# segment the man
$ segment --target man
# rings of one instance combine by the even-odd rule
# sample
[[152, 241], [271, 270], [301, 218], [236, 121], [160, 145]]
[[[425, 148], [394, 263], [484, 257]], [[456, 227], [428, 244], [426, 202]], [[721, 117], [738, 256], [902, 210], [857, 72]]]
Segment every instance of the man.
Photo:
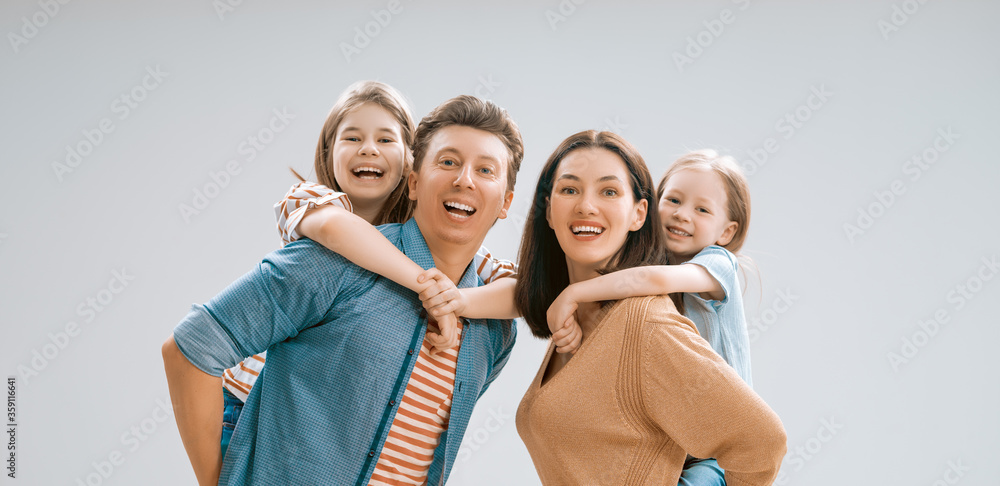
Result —
[[[363, 269], [305, 238], [268, 255], [260, 265], [203, 306], [195, 306], [163, 346], [165, 367], [180, 432], [200, 484], [341, 484], [376, 484], [394, 481], [443, 485], [450, 473], [474, 405], [506, 363], [517, 331], [510, 320], [472, 320], [462, 328], [460, 348], [450, 364], [421, 350], [429, 324], [415, 293]], [[414, 169], [407, 182], [415, 205], [413, 218], [406, 223], [378, 227], [385, 237], [424, 269], [435, 266], [462, 289], [483, 284], [470, 264], [490, 227], [506, 214], [524, 150], [519, 131], [506, 112], [494, 104], [464, 95], [445, 102], [420, 122], [414, 145]], [[249, 396], [220, 472], [219, 434], [222, 408], [218, 376], [243, 358], [267, 349], [268, 363]], [[419, 389], [421, 378], [432, 389]]]

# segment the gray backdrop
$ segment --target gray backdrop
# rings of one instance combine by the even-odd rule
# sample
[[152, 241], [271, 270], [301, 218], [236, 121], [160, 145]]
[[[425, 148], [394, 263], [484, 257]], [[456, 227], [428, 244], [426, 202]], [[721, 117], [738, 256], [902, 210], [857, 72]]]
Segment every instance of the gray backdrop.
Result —
[[[302, 1], [268, 5], [256, 1], [72, 2], [15, 0], [0, 5], [2, 84], [0, 215], [0, 367], [16, 380], [17, 479], [10, 484], [192, 484], [194, 479], [170, 412], [159, 347], [192, 303], [205, 302], [279, 245], [271, 207], [293, 182], [288, 166], [310, 173], [319, 128], [340, 91], [358, 79], [379, 79], [400, 88], [412, 101], [418, 117], [457, 93], [476, 94], [504, 105], [520, 124], [527, 146], [510, 218], [498, 223], [485, 241], [495, 254], [513, 259], [537, 174], [548, 153], [567, 135], [588, 128], [616, 130], [640, 148], [657, 179], [677, 154], [707, 146], [737, 156], [750, 174], [754, 217], [745, 251], [759, 267], [746, 292], [756, 389], [784, 420], [789, 447], [779, 484], [996, 484], [1000, 401], [997, 367], [988, 357], [1000, 337], [995, 312], [998, 244], [995, 148], [1000, 70], [995, 1], [907, 1], [801, 2], [721, 0], [664, 4], [569, 0], [474, 6], [401, 0], [367, 0], [344, 6]], [[513, 423], [515, 411], [547, 344], [531, 337], [522, 323], [519, 341], [503, 374], [478, 404], [450, 484], [536, 484], [535, 471]]]

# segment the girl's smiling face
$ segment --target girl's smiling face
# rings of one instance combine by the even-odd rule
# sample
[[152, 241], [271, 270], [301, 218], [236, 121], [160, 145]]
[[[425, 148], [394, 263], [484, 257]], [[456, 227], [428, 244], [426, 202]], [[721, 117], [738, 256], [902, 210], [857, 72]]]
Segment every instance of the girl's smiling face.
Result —
[[342, 191], [347, 194], [355, 205], [368, 208], [381, 206], [400, 182], [404, 172], [405, 148], [399, 122], [385, 109], [375, 104], [366, 103], [346, 115], [337, 128], [332, 149], [335, 178]]
[[596, 270], [606, 266], [623, 245], [629, 232], [641, 228], [645, 219], [647, 208], [646, 200], [635, 201], [631, 190], [629, 173], [622, 159], [617, 154], [605, 149], [590, 148], [576, 150], [566, 155], [555, 172], [552, 191], [548, 199], [546, 218], [565, 254], [571, 282], [583, 280], [597, 275]]
[[659, 202], [659, 212], [666, 235], [666, 243], [671, 263], [681, 263], [690, 259], [707, 246], [714, 245], [724, 246], [730, 242], [738, 227], [737, 223], [730, 220], [726, 210], [727, 198], [724, 183], [720, 175], [708, 169], [686, 168], [672, 175], [665, 183], [663, 194]]

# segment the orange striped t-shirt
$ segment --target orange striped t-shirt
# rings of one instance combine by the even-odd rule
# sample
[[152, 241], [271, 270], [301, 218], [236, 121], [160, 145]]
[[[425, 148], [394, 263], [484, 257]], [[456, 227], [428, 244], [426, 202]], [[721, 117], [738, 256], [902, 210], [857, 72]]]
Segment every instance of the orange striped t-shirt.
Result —
[[[448, 428], [458, 356], [460, 346], [430, 354], [431, 345], [425, 337], [418, 357], [370, 480], [368, 484], [376, 486], [399, 485], [425, 485], [430, 465], [434, 459], [434, 453], [443, 432]], [[433, 321], [428, 321], [429, 332], [438, 332]], [[458, 334], [461, 338], [462, 324], [459, 320]]]

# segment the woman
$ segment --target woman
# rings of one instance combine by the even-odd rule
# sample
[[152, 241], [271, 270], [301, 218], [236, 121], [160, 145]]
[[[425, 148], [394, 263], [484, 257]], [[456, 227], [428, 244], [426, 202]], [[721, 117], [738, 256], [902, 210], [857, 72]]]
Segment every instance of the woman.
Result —
[[[602, 304], [580, 304], [575, 315], [583, 333], [583, 343], [575, 354], [557, 354], [553, 343], [520, 405], [515, 423], [544, 484], [676, 484], [687, 456], [716, 457], [729, 485], [773, 483], [786, 450], [785, 433], [778, 417], [702, 339], [691, 321], [680, 315], [669, 298], [658, 296], [630, 298]], [[615, 270], [665, 263], [664, 246], [651, 177], [640, 155], [628, 142], [613, 133], [588, 131], [570, 136], [556, 149], [542, 170], [520, 250], [520, 273], [514, 299], [536, 337], [550, 337], [545, 311], [566, 286]]]

